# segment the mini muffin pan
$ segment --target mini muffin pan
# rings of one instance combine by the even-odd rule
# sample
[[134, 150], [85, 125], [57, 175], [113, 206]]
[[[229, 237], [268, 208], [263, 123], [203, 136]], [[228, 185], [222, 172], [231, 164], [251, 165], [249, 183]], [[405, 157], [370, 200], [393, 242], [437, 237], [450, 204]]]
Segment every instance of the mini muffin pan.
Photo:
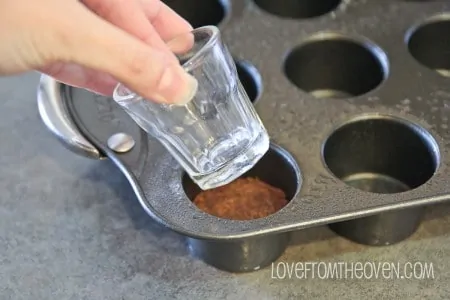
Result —
[[382, 246], [400, 242], [414, 233], [427, 206], [450, 199], [450, 34], [450, 5], [449, 1], [355, 0], [251, 0], [247, 1], [191, 0], [166, 0], [167, 4], [197, 27], [205, 25], [217, 25], [235, 60], [239, 76], [271, 136], [272, 144], [267, 154], [247, 175], [255, 176], [285, 192], [290, 204], [268, 217], [246, 221], [221, 219], [202, 212], [191, 202], [198, 189], [166, 150], [157, 141], [147, 134], [111, 99], [61, 84], [45, 76], [41, 78], [38, 94], [39, 111], [46, 126], [67, 147], [78, 154], [95, 159], [107, 159], [113, 162], [128, 179], [142, 207], [152, 218], [186, 237], [191, 253], [216, 268], [232, 272], [255, 271], [268, 265], [279, 257], [289, 245], [290, 232], [326, 224], [336, 233], [350, 240], [370, 246]]

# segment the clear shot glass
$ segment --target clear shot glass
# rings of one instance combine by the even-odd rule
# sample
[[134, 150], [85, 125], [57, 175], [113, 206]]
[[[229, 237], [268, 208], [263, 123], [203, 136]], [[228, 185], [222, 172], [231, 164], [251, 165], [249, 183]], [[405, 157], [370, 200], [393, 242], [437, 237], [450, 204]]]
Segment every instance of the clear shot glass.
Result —
[[[160, 104], [144, 99], [120, 84], [115, 89], [113, 98], [134, 120], [141, 128], [154, 137], [167, 149], [191, 178], [201, 189], [205, 190], [225, 185], [238, 178], [255, 165], [269, 149], [269, 136], [264, 126], [239, 80], [233, 59], [221, 38], [218, 28], [214, 26], [206, 26], [178, 36], [167, 43], [171, 49], [179, 48], [175, 53], [184, 69], [198, 80], [198, 89], [192, 101], [185, 105], [174, 105]], [[193, 41], [188, 48], [181, 51], [179, 46], [189, 41]]]

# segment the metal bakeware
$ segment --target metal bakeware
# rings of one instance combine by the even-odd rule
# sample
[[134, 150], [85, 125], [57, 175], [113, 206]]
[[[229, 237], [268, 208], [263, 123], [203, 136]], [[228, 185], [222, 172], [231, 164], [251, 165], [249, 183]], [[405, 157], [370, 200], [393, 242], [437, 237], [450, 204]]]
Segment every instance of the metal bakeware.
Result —
[[180, 167], [158, 142], [141, 130], [122, 109], [109, 98], [98, 96], [86, 91], [69, 87], [43, 76], [38, 91], [39, 110], [45, 125], [70, 149], [86, 157], [111, 160], [128, 179], [143, 208], [152, 218], [186, 237], [192, 254], [220, 269], [235, 272], [253, 271], [266, 266], [278, 258], [289, 244], [290, 233], [304, 228], [328, 224], [337, 234], [359, 243], [376, 246], [389, 245], [404, 240], [417, 229], [426, 206], [450, 199], [450, 134], [449, 130], [450, 92], [450, 3], [446, 1], [354, 0], [283, 0], [224, 1], [214, 0], [180, 0], [165, 2], [196, 26], [218, 25], [237, 63], [241, 78], [271, 136], [272, 148], [250, 173], [285, 191], [290, 201], [282, 210], [268, 217], [249, 221], [225, 220], [206, 214], [195, 207], [191, 201], [198, 191]]

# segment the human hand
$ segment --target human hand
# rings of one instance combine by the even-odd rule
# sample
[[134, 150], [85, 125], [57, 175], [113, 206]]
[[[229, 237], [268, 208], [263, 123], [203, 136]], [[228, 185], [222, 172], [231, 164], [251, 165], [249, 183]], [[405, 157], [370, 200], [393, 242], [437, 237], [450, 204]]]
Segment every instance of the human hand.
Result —
[[191, 100], [196, 88], [196, 80], [182, 69], [175, 56], [165, 43], [179, 34], [191, 31], [192, 27], [184, 20], [159, 0], [17, 0], [0, 0], [0, 40], [2, 44], [0, 51], [0, 74], [10, 75], [31, 70], [42, 72], [66, 84], [87, 89], [100, 94], [110, 96], [119, 81], [138, 94], [150, 100], [162, 103], [185, 103]]

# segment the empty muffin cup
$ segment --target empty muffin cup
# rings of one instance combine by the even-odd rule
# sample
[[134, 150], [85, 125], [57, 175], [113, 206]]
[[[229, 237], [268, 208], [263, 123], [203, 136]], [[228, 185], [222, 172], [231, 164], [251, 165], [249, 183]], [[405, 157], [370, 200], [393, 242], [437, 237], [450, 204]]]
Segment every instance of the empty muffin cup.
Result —
[[435, 71], [439, 74], [445, 77], [450, 77], [450, 62], [449, 58], [450, 44], [447, 38], [442, 38], [449, 34], [450, 27], [450, 14], [445, 14], [431, 18], [419, 26], [411, 29], [408, 34], [407, 45], [409, 52], [417, 62], [426, 67]]
[[336, 32], [325, 32], [315, 34], [289, 52], [284, 62], [283, 69], [288, 80], [297, 87], [317, 98], [335, 99], [356, 97], [370, 92], [377, 88], [386, 78], [388, 71], [388, 61], [387, 57], [380, 47], [369, 41], [363, 39], [359, 40]]
[[[439, 161], [438, 145], [429, 133], [419, 126], [408, 121], [388, 116], [376, 116], [365, 116], [352, 121], [338, 128], [326, 141], [323, 148], [323, 158], [325, 163], [330, 171], [349, 186], [369, 193], [384, 194], [402, 193], [419, 187], [427, 182], [435, 174]], [[356, 242], [371, 245], [387, 245], [399, 242], [414, 233], [420, 223], [424, 208], [420, 207], [392, 211], [358, 219], [341, 222], [329, 225], [335, 232]]]

